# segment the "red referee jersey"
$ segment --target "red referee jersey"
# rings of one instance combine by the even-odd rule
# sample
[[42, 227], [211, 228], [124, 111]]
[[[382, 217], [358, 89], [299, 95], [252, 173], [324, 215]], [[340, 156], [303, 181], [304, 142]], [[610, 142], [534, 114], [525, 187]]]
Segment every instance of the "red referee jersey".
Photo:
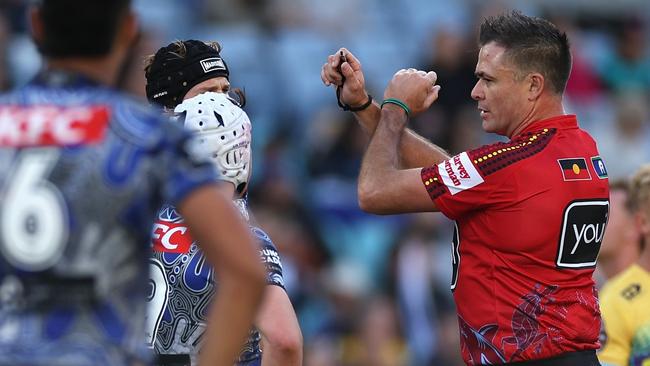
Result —
[[606, 169], [592, 137], [579, 128], [575, 115], [566, 115], [535, 122], [507, 143], [498, 143], [462, 153], [438, 165], [422, 169], [421, 177], [430, 196], [442, 213], [456, 222], [452, 248], [453, 268], [452, 288], [458, 310], [463, 358], [468, 365], [491, 364], [548, 358], [564, 353], [599, 348], [600, 312], [592, 275], [608, 217], [609, 193]]

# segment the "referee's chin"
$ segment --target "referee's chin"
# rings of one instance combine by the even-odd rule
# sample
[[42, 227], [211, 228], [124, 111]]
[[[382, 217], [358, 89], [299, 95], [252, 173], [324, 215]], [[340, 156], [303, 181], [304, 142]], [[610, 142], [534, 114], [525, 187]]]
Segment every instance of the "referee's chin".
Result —
[[482, 119], [482, 129], [487, 133], [492, 133], [501, 134], [495, 125], [494, 121], [492, 121], [488, 119]]

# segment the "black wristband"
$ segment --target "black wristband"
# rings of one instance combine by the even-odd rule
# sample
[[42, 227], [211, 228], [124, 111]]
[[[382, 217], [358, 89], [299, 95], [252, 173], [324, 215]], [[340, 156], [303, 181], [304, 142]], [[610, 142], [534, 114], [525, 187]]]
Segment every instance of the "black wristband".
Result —
[[368, 96], [368, 100], [362, 105], [357, 107], [353, 107], [347, 104], [342, 103], [340, 99], [340, 93], [341, 87], [337, 87], [336, 92], [337, 101], [338, 105], [343, 111], [347, 111], [356, 112], [364, 110], [369, 107], [372, 103], [373, 99], [371, 95], [369, 93]]

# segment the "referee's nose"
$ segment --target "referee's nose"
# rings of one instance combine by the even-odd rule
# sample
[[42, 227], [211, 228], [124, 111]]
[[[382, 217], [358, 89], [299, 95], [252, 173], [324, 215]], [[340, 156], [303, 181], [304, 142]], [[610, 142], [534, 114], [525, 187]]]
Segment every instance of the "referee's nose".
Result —
[[481, 81], [480, 78], [476, 83], [471, 92], [471, 96], [473, 100], [479, 101], [483, 99], [484, 99], [484, 95], [482, 86], [480, 85]]

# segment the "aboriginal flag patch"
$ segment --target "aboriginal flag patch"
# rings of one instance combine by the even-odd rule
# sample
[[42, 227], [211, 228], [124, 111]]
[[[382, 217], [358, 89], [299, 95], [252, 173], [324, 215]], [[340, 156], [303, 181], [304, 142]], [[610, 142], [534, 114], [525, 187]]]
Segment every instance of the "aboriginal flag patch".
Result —
[[571, 158], [567, 159], [558, 159], [558, 162], [562, 171], [564, 181], [591, 180], [592, 178], [587, 166], [586, 160], [583, 158]]

